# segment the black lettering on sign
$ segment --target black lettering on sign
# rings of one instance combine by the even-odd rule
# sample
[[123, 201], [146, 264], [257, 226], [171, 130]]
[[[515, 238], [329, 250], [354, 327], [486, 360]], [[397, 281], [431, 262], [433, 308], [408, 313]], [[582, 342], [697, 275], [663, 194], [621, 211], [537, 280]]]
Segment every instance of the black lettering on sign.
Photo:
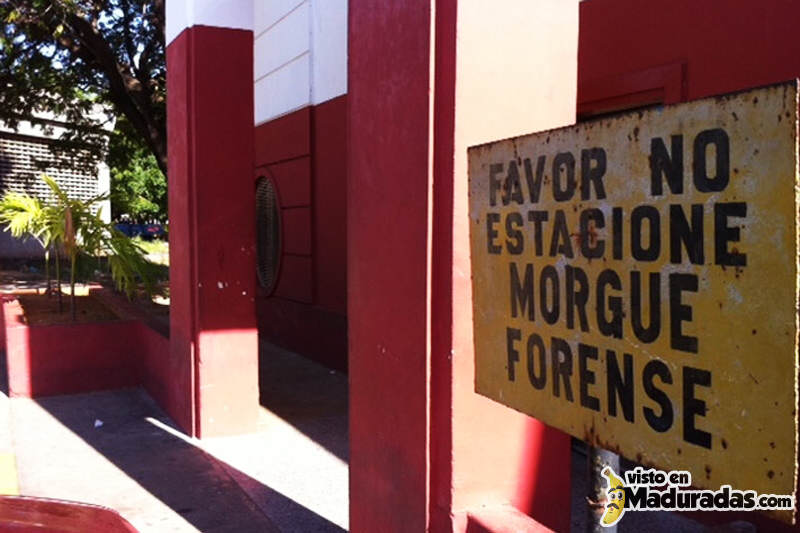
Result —
[[563, 379], [564, 385], [565, 397], [569, 402], [574, 402], [574, 399], [571, 384], [571, 378], [573, 371], [572, 353], [569, 345], [565, 340], [555, 337], [551, 337], [551, 353], [553, 372], [553, 395], [560, 398], [560, 383]]
[[703, 228], [703, 204], [691, 204], [691, 225], [689, 224], [681, 204], [670, 204], [670, 261], [674, 264], [682, 263], [681, 243], [686, 250], [687, 256], [692, 264], [704, 265]]
[[[609, 269], [605, 269], [598, 275], [597, 286], [596, 316], [599, 331], [607, 337], [622, 338], [622, 298], [618, 296], [609, 296], [606, 302], [606, 285], [618, 291], [621, 290], [621, 280], [615, 271]], [[611, 320], [607, 320], [606, 309], [611, 310], [612, 314]]]
[[[660, 219], [660, 215], [658, 211], [655, 207], [648, 205], [640, 205], [633, 209], [631, 216], [631, 249], [633, 258], [639, 261], [654, 261], [659, 257], [661, 244]], [[643, 244], [643, 231], [642, 229], [644, 220], [648, 220], [648, 226], [649, 234], [647, 248]]]
[[509, 253], [513, 255], [519, 255], [523, 252], [524, 244], [523, 235], [520, 229], [524, 223], [522, 215], [517, 211], [509, 213], [506, 217], [506, 233], [508, 238], [506, 240], [506, 247]]
[[660, 308], [660, 273], [657, 272], [649, 274], [649, 312], [650, 318], [649, 325], [645, 328], [643, 324], [642, 299], [642, 287], [641, 272], [637, 271], [631, 271], [630, 275], [631, 285], [631, 312], [632, 326], [635, 336], [641, 341], [645, 343], [652, 343], [657, 339], [660, 333], [661, 321]]
[[508, 378], [511, 382], [515, 381], [515, 365], [519, 360], [519, 353], [514, 345], [515, 341], [519, 341], [521, 338], [521, 332], [519, 329], [507, 327], [507, 366]]
[[596, 347], [579, 343], [578, 345], [579, 367], [579, 391], [580, 405], [589, 409], [596, 411], [600, 411], [600, 406], [599, 399], [589, 394], [589, 385], [595, 384], [595, 372], [589, 368], [587, 358], [596, 361], [598, 358], [598, 351]]
[[682, 331], [682, 323], [685, 321], [692, 321], [692, 308], [682, 303], [682, 293], [687, 291], [692, 292], [698, 292], [698, 280], [697, 275], [693, 274], [677, 273], [670, 273], [669, 278], [670, 320], [670, 344], [671, 348], [691, 353], [698, 353], [698, 341], [697, 337], [684, 335]]
[[649, 407], [644, 407], [643, 410], [645, 418], [649, 426], [657, 432], [663, 433], [670, 429], [674, 420], [674, 415], [672, 405], [667, 394], [661, 389], [656, 386], [654, 379], [657, 375], [664, 384], [672, 384], [672, 376], [666, 364], [658, 360], [651, 360], [645, 366], [643, 370], [643, 384], [645, 392], [651, 399], [657, 403], [660, 408], [660, 414], [657, 415], [655, 411]]
[[621, 373], [616, 353], [612, 350], [606, 350], [606, 357], [607, 390], [608, 410], [610, 416], [617, 417], [617, 401], [621, 405], [624, 419], [629, 422], [634, 423], [634, 389], [633, 366], [633, 358], [631, 354], [623, 353], [623, 372]]
[[511, 317], [515, 318], [520, 314], [525, 315], [527, 308], [527, 316], [528, 320], [533, 321], [535, 317], [534, 304], [533, 265], [529, 263], [525, 265], [524, 281], [521, 284], [518, 270], [516, 262], [509, 263], [511, 312]]
[[715, 241], [715, 263], [719, 265], [734, 266], [746, 266], [746, 255], [735, 250], [729, 253], [728, 246], [728, 242], [739, 242], [740, 238], [740, 228], [735, 226], [732, 227], [728, 225], [728, 217], [746, 218], [747, 214], [747, 204], [744, 202], [733, 202], [731, 203], [716, 203], [714, 207]]
[[490, 206], [494, 207], [497, 203], [497, 192], [501, 190], [501, 181], [497, 177], [503, 170], [503, 164], [499, 163], [490, 164], [489, 171], [489, 180]]
[[561, 253], [568, 258], [573, 258], [573, 251], [571, 241], [568, 230], [564, 211], [559, 209], [555, 213], [552, 237], [551, 236], [550, 256], [555, 257]]
[[651, 143], [650, 165], [651, 169], [651, 196], [659, 196], [663, 194], [662, 174], [666, 179], [670, 191], [674, 194], [682, 194], [683, 190], [683, 139], [682, 135], [671, 135], [671, 155], [667, 150], [662, 138], [652, 138]]
[[582, 149], [581, 156], [581, 172], [582, 176], [581, 183], [581, 200], [587, 200], [591, 199], [591, 187], [593, 184], [595, 191], [595, 195], [597, 199], [605, 199], [606, 195], [602, 179], [606, 172], [606, 151], [602, 148]]
[[516, 161], [513, 160], [509, 162], [507, 174], [504, 187], [504, 192], [502, 200], [503, 205], [508, 205], [512, 200], [520, 205], [524, 204], [524, 198], [521, 185], [519, 173]]
[[707, 387], [711, 387], [711, 372], [686, 366], [683, 369], [683, 436], [685, 441], [700, 446], [711, 449], [711, 434], [705, 431], [698, 429], [695, 424], [695, 416], [706, 416], [706, 403], [702, 400], [696, 399], [694, 389], [696, 385]]
[[543, 225], [542, 223], [548, 220], [548, 211], [528, 211], [528, 220], [534, 223], [534, 238], [535, 252], [536, 256], [543, 256]]
[[614, 207], [612, 210], [613, 251], [613, 258], [620, 261], [622, 258], [623, 243], [622, 239], [623, 225], [622, 221], [623, 215], [623, 211], [621, 207]]
[[[543, 341], [539, 335], [534, 333], [529, 336], [527, 343], [527, 357], [529, 381], [534, 388], [540, 390], [544, 388], [546, 384], [547, 356], [546, 349]], [[536, 368], [534, 351], [538, 352], [538, 374]]]
[[597, 238], [596, 229], [602, 229], [605, 225], [605, 221], [603, 213], [599, 208], [590, 208], [581, 211], [580, 218], [580, 240], [581, 252], [587, 259], [603, 257], [605, 250], [605, 240]]
[[[571, 152], [563, 152], [558, 154], [554, 157], [552, 166], [553, 174], [553, 193], [554, 199], [558, 202], [567, 201], [572, 199], [577, 185], [575, 175], [575, 159]], [[562, 185], [562, 179], [567, 182]]]
[[[567, 264], [565, 268], [566, 282], [566, 289], [567, 327], [574, 330], [574, 320], [575, 310], [577, 308], [581, 331], [588, 332], [589, 330], [586, 310], [589, 294], [589, 284], [588, 279], [584, 271], [578, 267], [572, 267]], [[579, 287], [576, 291], [576, 282]]]
[[541, 187], [543, 179], [543, 175], [545, 163], [545, 156], [539, 156], [537, 159], [537, 164], [535, 176], [534, 175], [531, 164], [531, 160], [527, 158], [523, 161], [526, 180], [528, 186], [531, 203], [538, 203], [540, 196]]
[[[701, 192], [718, 192], [725, 189], [729, 181], [730, 176], [729, 167], [729, 139], [727, 133], [719, 128], [702, 131], [694, 140], [693, 169], [693, 176], [696, 189]], [[709, 145], [715, 148], [716, 174], [714, 178], [708, 177], [707, 158]]]
[[487, 227], [487, 237], [488, 253], [491, 254], [498, 255], [502, 252], [502, 247], [494, 242], [498, 236], [498, 232], [495, 228], [495, 224], [498, 224], [500, 220], [500, 214], [498, 213], [489, 212], [486, 219]]
[[[547, 265], [542, 270], [540, 276], [540, 286], [539, 290], [540, 302], [540, 307], [544, 320], [549, 324], [553, 324], [557, 322], [560, 314], [559, 302], [560, 303], [558, 272], [555, 267], [551, 265]], [[547, 300], [550, 300], [550, 305]], [[548, 283], [550, 287], [548, 290]]]

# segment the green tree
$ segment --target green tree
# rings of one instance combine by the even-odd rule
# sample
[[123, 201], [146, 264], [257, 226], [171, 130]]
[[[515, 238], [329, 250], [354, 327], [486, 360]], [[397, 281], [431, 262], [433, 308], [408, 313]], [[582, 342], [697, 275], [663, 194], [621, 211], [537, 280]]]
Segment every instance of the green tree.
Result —
[[164, 0], [0, 0], [0, 120], [12, 125], [22, 119], [29, 120], [37, 112], [50, 112], [75, 125], [56, 146], [67, 151], [90, 146], [95, 157], [104, 151], [106, 139], [96, 112], [100, 106], [107, 116], [124, 116], [153, 156], [162, 173], [166, 174], [167, 151], [166, 146]]
[[113, 219], [119, 219], [120, 215], [126, 214], [136, 221], [155, 219], [163, 222], [167, 220], [167, 185], [166, 178], [160, 169], [155, 158], [141, 140], [125, 118], [121, 117], [117, 122], [109, 143], [109, 149], [107, 161], [110, 168], [111, 180], [111, 215]]

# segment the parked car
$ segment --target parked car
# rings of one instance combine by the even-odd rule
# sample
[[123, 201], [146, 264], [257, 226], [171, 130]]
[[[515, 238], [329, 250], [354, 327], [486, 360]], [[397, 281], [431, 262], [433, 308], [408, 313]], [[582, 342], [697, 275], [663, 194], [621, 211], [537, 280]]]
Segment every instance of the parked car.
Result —
[[160, 238], [165, 235], [165, 231], [163, 225], [159, 224], [148, 224], [144, 225], [144, 229], [142, 235], [146, 238]]
[[124, 222], [115, 224], [116, 229], [129, 237], [135, 237], [140, 236], [145, 239], [150, 240], [156, 238], [164, 238], [166, 235], [166, 227], [162, 224], [139, 224]]
[[136, 529], [117, 512], [109, 508], [84, 503], [24, 496], [0, 496], [0, 533], [77, 533], [90, 532], [119, 533], [139, 533]]

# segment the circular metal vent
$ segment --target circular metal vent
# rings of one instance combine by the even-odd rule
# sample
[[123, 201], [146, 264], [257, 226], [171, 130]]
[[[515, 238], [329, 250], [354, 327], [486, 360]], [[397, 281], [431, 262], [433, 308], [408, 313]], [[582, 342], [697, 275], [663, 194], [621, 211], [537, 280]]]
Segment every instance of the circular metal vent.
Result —
[[281, 233], [278, 202], [274, 183], [269, 178], [261, 177], [257, 179], [256, 198], [257, 248], [257, 272], [260, 285], [268, 292], [272, 291], [277, 280], [281, 246]]

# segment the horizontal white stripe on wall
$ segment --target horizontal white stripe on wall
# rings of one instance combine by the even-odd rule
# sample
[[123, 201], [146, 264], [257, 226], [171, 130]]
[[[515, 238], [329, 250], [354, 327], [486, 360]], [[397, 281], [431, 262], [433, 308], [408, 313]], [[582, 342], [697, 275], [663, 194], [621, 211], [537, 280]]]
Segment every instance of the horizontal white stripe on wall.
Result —
[[270, 28], [301, 5], [306, 4], [306, 0], [254, 0], [254, 32], [256, 36]]
[[[299, 109], [310, 104], [310, 59], [309, 54], [305, 54], [255, 82], [255, 111], [256, 123], [263, 122], [287, 113], [293, 110]], [[260, 121], [259, 117], [268, 117]]]
[[310, 22], [310, 10], [308, 2], [304, 2], [267, 29], [256, 36], [254, 44], [254, 76], [256, 81], [273, 72], [302, 55], [308, 53], [310, 49], [310, 35], [308, 30]]
[[252, 30], [254, 35], [254, 59], [253, 72], [255, 87], [254, 120], [257, 125], [311, 104], [318, 104], [347, 93], [347, 12], [348, 0], [166, 0], [167, 21], [166, 36], [168, 44], [185, 29], [197, 25]]
[[[254, 56], [255, 102], [255, 124], [263, 123], [311, 104], [317, 104], [347, 93], [347, 0], [255, 0], [255, 44]], [[303, 76], [301, 65], [305, 65], [308, 70]]]

